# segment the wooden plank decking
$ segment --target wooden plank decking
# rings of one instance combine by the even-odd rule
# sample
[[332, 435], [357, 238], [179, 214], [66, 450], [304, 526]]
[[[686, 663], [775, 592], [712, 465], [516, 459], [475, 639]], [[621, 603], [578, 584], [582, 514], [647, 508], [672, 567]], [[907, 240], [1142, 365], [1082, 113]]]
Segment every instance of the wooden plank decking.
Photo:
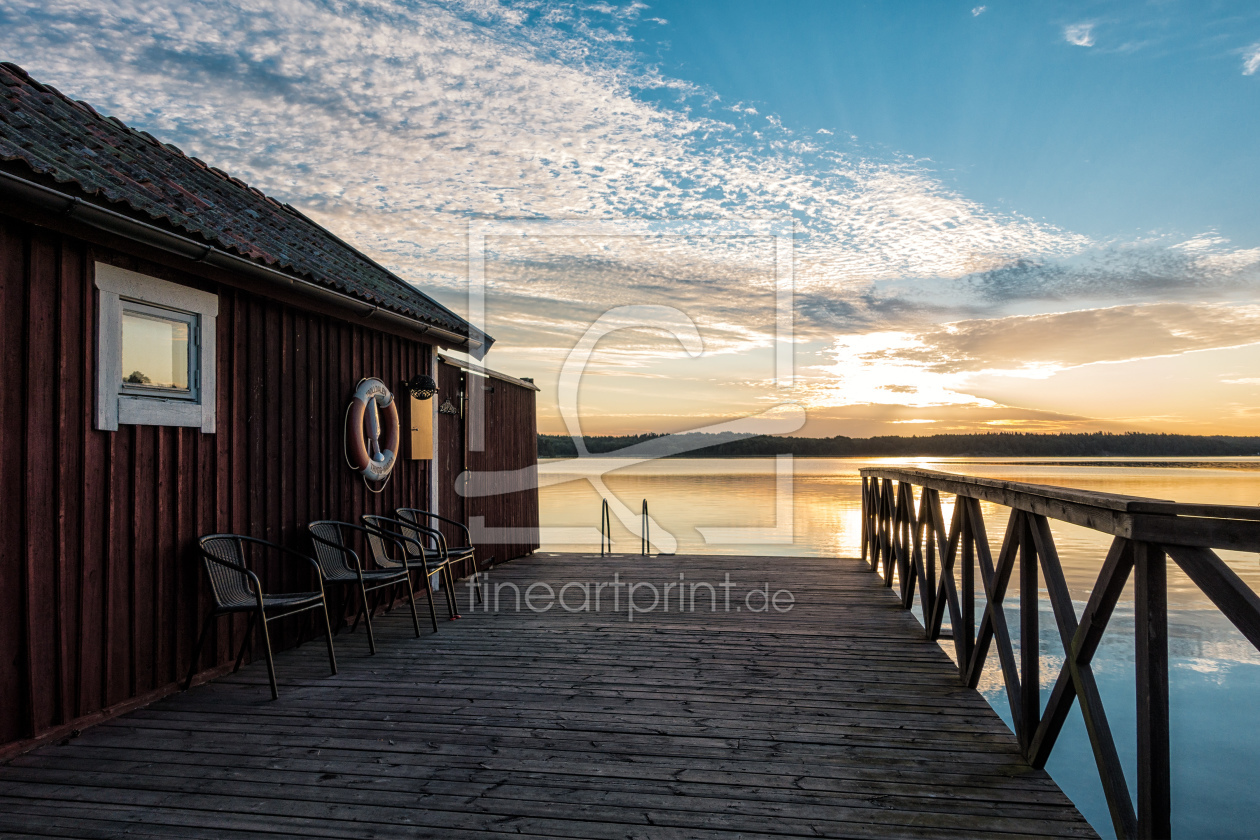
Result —
[[[322, 645], [314, 642], [279, 657], [281, 699], [271, 702], [261, 664], [86, 731], [77, 738], [18, 757], [0, 768], [0, 834], [72, 837], [441, 837], [447, 840], [496, 834], [541, 837], [677, 840], [688, 838], [832, 837], [879, 838], [1096, 837], [1094, 832], [1049, 777], [1022, 762], [1014, 738], [978, 693], [961, 687], [951, 661], [860, 561], [801, 558], [543, 555], [495, 569], [490, 583], [547, 581], [556, 589], [570, 581], [675, 582], [732, 582], [730, 613], [718, 588], [718, 612], [702, 586], [694, 612], [658, 609], [627, 620], [624, 588], [613, 612], [611, 587], [601, 590], [601, 612], [514, 612], [510, 588], [501, 592], [499, 613], [464, 608], [464, 618], [415, 640], [405, 609], [378, 620], [379, 654], [369, 658], [363, 633], [336, 637], [341, 675], [328, 678]], [[765, 582], [796, 597], [790, 613], [735, 611], [750, 589]], [[636, 603], [651, 603], [650, 590], [640, 588]], [[582, 602], [580, 591], [566, 592], [571, 607]]]

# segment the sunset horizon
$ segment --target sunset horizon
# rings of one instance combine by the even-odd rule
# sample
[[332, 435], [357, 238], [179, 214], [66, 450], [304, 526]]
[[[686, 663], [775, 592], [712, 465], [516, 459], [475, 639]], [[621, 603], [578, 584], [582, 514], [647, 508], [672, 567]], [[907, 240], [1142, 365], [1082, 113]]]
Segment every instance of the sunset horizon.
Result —
[[[616, 305], [672, 306], [697, 328], [704, 350], [693, 357], [668, 332], [641, 326], [607, 335], [585, 365], [581, 387], [582, 426], [587, 434], [684, 431], [790, 404], [805, 410], [804, 436], [977, 432], [987, 429], [1245, 434], [1260, 426], [1260, 241], [1254, 206], [1260, 175], [1252, 141], [1260, 124], [1260, 11], [1247, 4], [1059, 5], [1052, 10], [1002, 3], [796, 4], [785, 11], [755, 3], [580, 4], [326, 4], [305, 0], [276, 8], [214, 1], [194, 11], [127, 0], [105, 12], [90, 3], [1, 0], [0, 52], [32, 74], [294, 206], [459, 313], [468, 310], [469, 227], [486, 220], [517, 221], [522, 233], [485, 240], [485, 329], [498, 340], [484, 363], [540, 384], [539, 431], [565, 432], [555, 401], [563, 361], [591, 323]], [[768, 222], [791, 230], [793, 387], [775, 386], [776, 250], [771, 239], [710, 237], [703, 222]], [[699, 225], [694, 236], [530, 234], [528, 224], [552, 221], [684, 220]]]

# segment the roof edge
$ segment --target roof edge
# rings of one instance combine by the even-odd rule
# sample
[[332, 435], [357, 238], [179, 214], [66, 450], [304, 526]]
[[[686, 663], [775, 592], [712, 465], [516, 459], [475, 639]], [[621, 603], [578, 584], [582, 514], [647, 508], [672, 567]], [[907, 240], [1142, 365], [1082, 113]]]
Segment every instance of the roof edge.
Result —
[[512, 376], [508, 374], [478, 365], [473, 365], [458, 359], [453, 358], [440, 352], [437, 355], [438, 361], [466, 371], [478, 375], [499, 380], [538, 392], [542, 390], [531, 380], [526, 380]]
[[252, 277], [298, 290], [309, 296], [339, 303], [344, 307], [357, 310], [360, 317], [382, 317], [398, 322], [423, 335], [431, 335], [483, 356], [493, 342], [491, 337], [477, 331], [484, 340], [462, 335], [354, 297], [295, 275], [165, 229], [0, 169], [0, 194], [27, 201], [42, 209], [124, 238], [200, 263], [223, 269], [247, 273]]
[[[398, 288], [421, 297], [436, 310], [464, 326], [483, 355], [493, 345], [494, 339], [417, 286], [410, 283], [324, 226], [314, 221], [292, 205], [280, 200], [170, 143], [161, 140], [148, 132], [129, 125], [116, 117], [103, 114], [87, 102], [68, 95], [52, 85], [38, 80], [19, 64], [0, 60], [0, 67], [12, 73], [37, 92], [53, 96], [97, 121], [123, 131], [192, 164], [231, 185], [244, 190], [282, 212], [290, 213], [313, 227], [356, 257], [379, 271]], [[231, 249], [210, 245], [214, 251], [240, 258], [250, 264], [264, 267], [288, 277], [294, 277], [305, 283], [311, 283], [290, 266], [278, 261], [275, 265]], [[402, 318], [429, 327], [431, 331], [445, 332], [457, 337], [459, 333], [398, 311], [362, 300], [359, 304], [395, 314]], [[176, 234], [201, 247], [206, 247], [195, 237], [201, 234], [185, 229], [185, 234]], [[66, 197], [117, 214], [97, 202], [73, 196]], [[14, 162], [25, 164], [37, 176], [42, 174], [24, 158], [16, 158]], [[139, 215], [150, 215], [124, 201], [123, 206]], [[178, 230], [182, 227], [166, 217], [150, 217], [164, 221]], [[137, 224], [146, 225], [166, 233], [162, 227], [136, 219]], [[354, 296], [338, 290], [329, 289], [354, 301]], [[315, 288], [327, 289], [325, 284], [315, 282]], [[52, 192], [66, 195], [61, 189], [53, 188]], [[126, 214], [118, 213], [123, 218], [130, 218]]]

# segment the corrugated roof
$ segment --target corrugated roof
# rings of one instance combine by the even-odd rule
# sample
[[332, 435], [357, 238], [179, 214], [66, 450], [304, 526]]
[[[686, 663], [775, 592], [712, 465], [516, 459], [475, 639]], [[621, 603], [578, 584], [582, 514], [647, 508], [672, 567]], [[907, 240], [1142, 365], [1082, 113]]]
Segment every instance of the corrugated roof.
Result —
[[366, 302], [463, 335], [470, 333], [463, 319], [291, 207], [272, 198], [236, 178], [154, 138], [32, 79], [20, 66], [0, 62], [0, 161], [19, 161], [61, 185], [72, 185], [105, 204], [124, 205], [140, 217], [158, 221], [243, 257], [336, 290]]

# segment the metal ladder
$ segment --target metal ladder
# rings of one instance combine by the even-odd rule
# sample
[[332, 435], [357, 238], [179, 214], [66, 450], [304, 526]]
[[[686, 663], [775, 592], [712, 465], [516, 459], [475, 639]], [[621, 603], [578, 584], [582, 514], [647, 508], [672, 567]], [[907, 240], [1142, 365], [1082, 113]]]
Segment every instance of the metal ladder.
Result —
[[[602, 557], [612, 554], [611, 520], [609, 505], [607, 499], [602, 500], [600, 532], [601, 538], [601, 547], [600, 556]], [[650, 521], [648, 501], [644, 498], [641, 503], [641, 540], [640, 553], [644, 556], [650, 556]]]

